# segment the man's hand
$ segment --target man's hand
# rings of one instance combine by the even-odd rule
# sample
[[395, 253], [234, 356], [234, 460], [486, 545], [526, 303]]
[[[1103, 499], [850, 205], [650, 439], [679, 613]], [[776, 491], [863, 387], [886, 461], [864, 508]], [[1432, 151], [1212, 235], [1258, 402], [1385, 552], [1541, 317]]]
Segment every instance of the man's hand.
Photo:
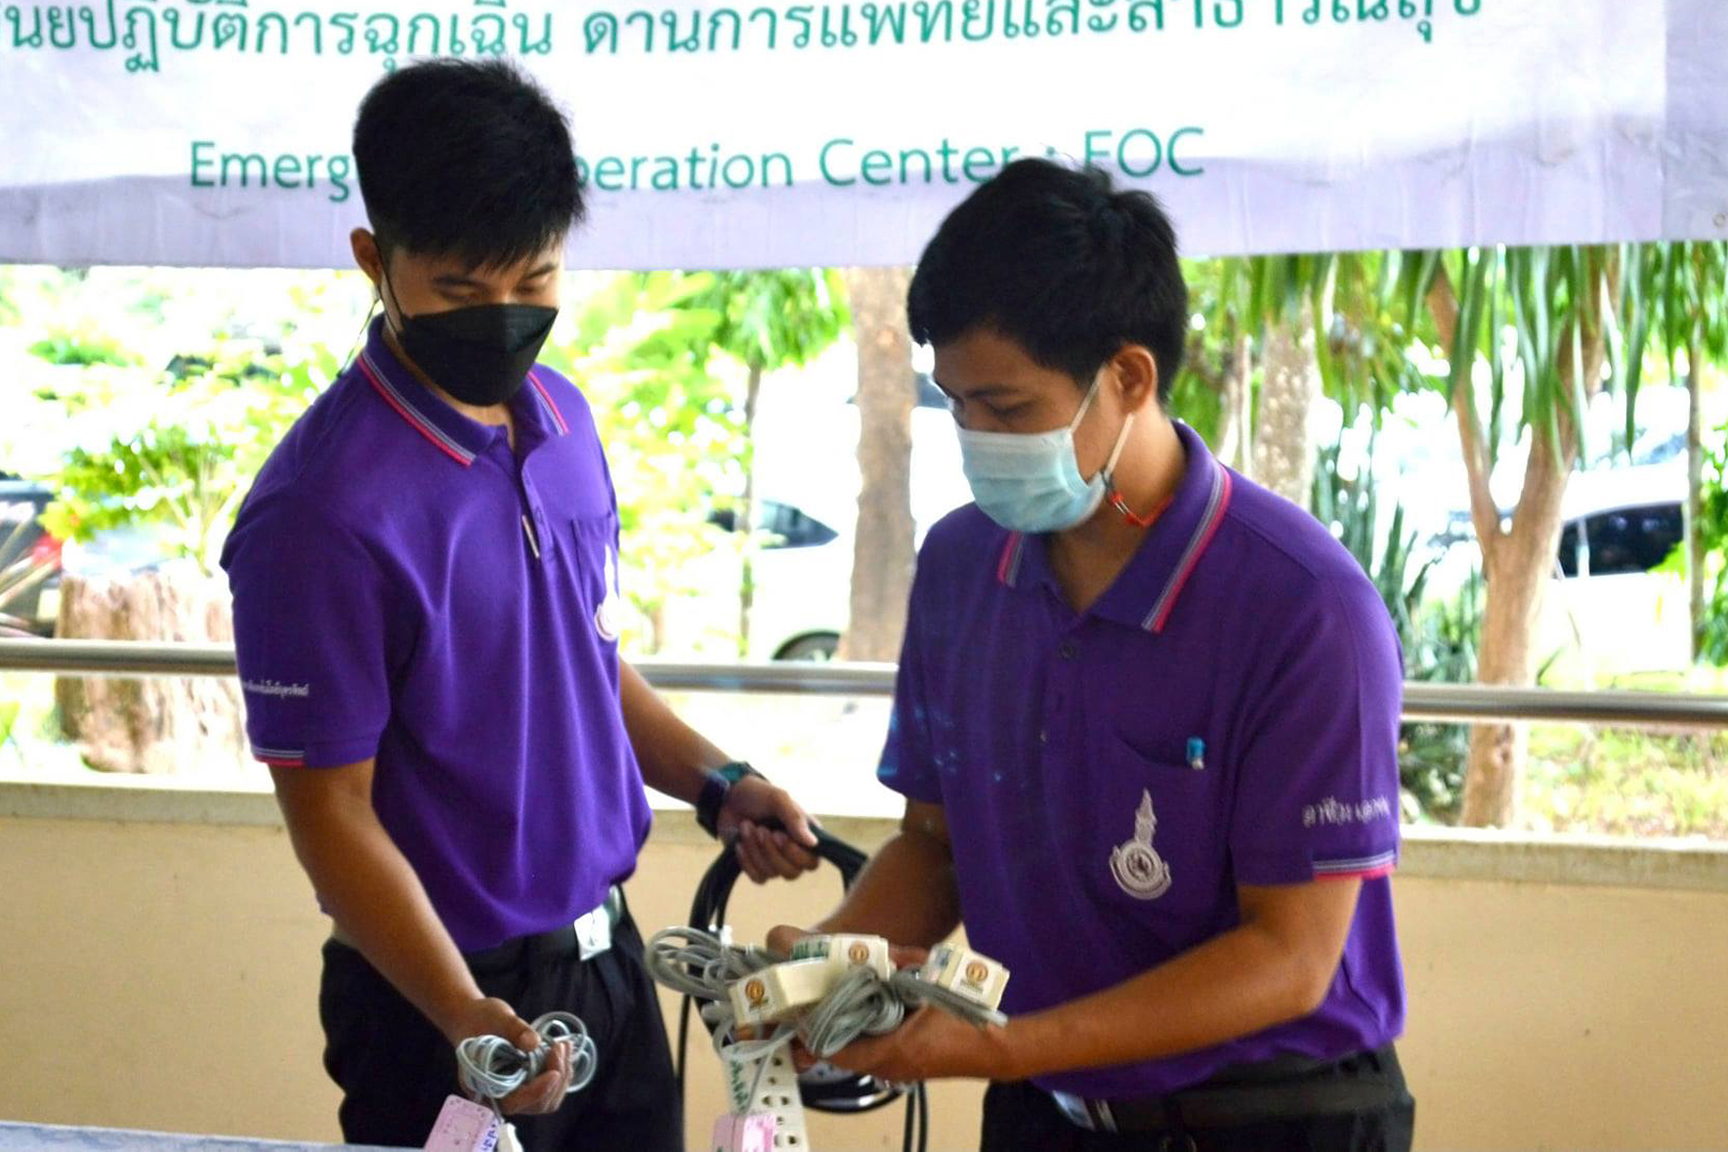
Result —
[[829, 1062], [839, 1068], [893, 1083], [904, 1083], [943, 1078], [977, 1078], [1003, 1081], [1017, 1079], [1008, 1029], [976, 1026], [942, 1010], [926, 1006], [913, 1013], [897, 1030], [884, 1036], [863, 1038], [837, 1053]]
[[[494, 1035], [503, 1037], [524, 1053], [534, 1052], [542, 1043], [540, 1036], [501, 999], [488, 998], [469, 1002], [455, 1012], [443, 1030], [453, 1045], [476, 1036]], [[554, 1044], [541, 1074], [501, 1101], [500, 1108], [507, 1115], [553, 1114], [563, 1104], [571, 1078], [570, 1045], [566, 1040]]]
[[[780, 925], [769, 931], [765, 942], [768, 950], [783, 956], [790, 955], [795, 945], [801, 940], [821, 933], [789, 925]], [[928, 957], [928, 949], [891, 944], [889, 950], [891, 961], [898, 969], [920, 967]], [[791, 1056], [798, 1072], [805, 1072], [820, 1062], [804, 1046], [801, 1040], [795, 1039], [791, 1046]]]
[[[753, 882], [761, 884], [774, 876], [793, 879], [818, 867], [819, 859], [813, 852], [817, 840], [811, 829], [812, 819], [785, 791], [756, 776], [745, 776], [732, 786], [721, 809], [718, 826], [722, 840], [735, 841], [739, 863]], [[762, 826], [776, 822], [784, 831]]]

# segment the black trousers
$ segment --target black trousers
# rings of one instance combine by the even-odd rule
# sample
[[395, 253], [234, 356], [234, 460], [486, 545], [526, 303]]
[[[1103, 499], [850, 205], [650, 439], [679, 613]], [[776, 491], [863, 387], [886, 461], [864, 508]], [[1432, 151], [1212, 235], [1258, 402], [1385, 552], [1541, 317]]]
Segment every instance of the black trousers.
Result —
[[[525, 1021], [554, 1010], [571, 1011], [584, 1021], [599, 1050], [594, 1081], [550, 1116], [513, 1118], [525, 1152], [578, 1149], [680, 1152], [684, 1146], [682, 1107], [655, 989], [643, 966], [641, 938], [627, 911], [614, 930], [611, 950], [584, 963], [575, 955], [522, 960], [501, 971], [475, 970], [482, 992], [506, 1000]], [[333, 941], [326, 944], [319, 1010], [326, 1037], [325, 1068], [344, 1094], [338, 1115], [346, 1142], [419, 1148], [424, 1145], [448, 1094], [460, 1094], [454, 1050], [440, 1032], [355, 950]]]
[[[981, 1152], [1008, 1152], [1035, 1149], [1045, 1152], [1408, 1152], [1413, 1140], [1414, 1102], [1403, 1085], [1394, 1060], [1391, 1072], [1397, 1077], [1392, 1097], [1384, 1107], [1206, 1128], [1179, 1125], [1171, 1130], [1146, 1133], [1108, 1133], [1087, 1131], [1071, 1123], [1048, 1094], [1027, 1082], [991, 1084], [985, 1098]], [[1343, 1078], [1386, 1074], [1370, 1052], [1347, 1058], [1312, 1075]]]

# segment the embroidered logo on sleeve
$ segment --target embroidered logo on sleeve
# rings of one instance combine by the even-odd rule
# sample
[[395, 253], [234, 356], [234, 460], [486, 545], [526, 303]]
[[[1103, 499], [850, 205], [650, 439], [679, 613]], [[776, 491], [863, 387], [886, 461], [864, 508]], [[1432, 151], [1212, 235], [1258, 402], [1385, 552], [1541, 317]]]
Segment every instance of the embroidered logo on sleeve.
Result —
[[1352, 803], [1332, 796], [1318, 804], [1306, 806], [1303, 810], [1302, 818], [1305, 829], [1320, 826], [1336, 826], [1391, 821], [1395, 819], [1393, 803], [1386, 797], [1376, 797]]
[[283, 683], [269, 679], [261, 680], [242, 680], [243, 690], [250, 694], [268, 697], [285, 698], [309, 698], [311, 692], [309, 684]]
[[1156, 819], [1150, 792], [1143, 791], [1142, 802], [1136, 814], [1134, 837], [1112, 850], [1110, 865], [1118, 887], [1133, 898], [1148, 901], [1157, 899], [1170, 889], [1172, 882], [1171, 868], [1153, 848]]

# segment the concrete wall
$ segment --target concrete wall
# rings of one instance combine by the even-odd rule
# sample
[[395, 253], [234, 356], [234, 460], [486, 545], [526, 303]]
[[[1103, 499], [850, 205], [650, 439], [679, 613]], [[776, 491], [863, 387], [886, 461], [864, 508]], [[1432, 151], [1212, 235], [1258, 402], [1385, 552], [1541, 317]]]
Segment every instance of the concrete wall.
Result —
[[[267, 795], [114, 787], [0, 784], [0, 1036], [11, 1072], [0, 1077], [0, 1119], [333, 1140], [335, 1093], [321, 1073], [314, 1007], [318, 947], [326, 931]], [[1524, 840], [1490, 835], [1412, 834], [1396, 890], [1411, 996], [1410, 1033], [1401, 1046], [1418, 1101], [1418, 1144], [1425, 1148], [1728, 1147], [1728, 1056], [1728, 852], [1719, 847]], [[644, 929], [685, 921], [691, 894], [713, 851], [684, 814], [663, 814], [630, 896]], [[757, 936], [771, 922], [813, 920], [839, 893], [830, 875], [737, 896], [733, 913], [740, 936]], [[934, 1149], [974, 1148], [980, 1085], [942, 1084], [933, 1091]], [[817, 1149], [898, 1148], [899, 1110], [861, 1118], [817, 1119], [812, 1142]], [[690, 1112], [695, 1147], [722, 1103], [716, 1062], [695, 1050]], [[887, 822], [828, 820], [840, 835], [869, 846], [889, 833]]]

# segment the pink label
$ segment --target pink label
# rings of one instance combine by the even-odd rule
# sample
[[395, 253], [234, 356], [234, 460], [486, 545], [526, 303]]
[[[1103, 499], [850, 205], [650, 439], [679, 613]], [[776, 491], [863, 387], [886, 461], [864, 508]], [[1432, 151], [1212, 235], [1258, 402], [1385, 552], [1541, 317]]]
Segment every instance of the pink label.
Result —
[[497, 1116], [491, 1109], [452, 1094], [447, 1099], [424, 1148], [426, 1152], [494, 1152], [498, 1145], [500, 1127]]
[[715, 1124], [712, 1143], [713, 1152], [774, 1152], [774, 1143], [778, 1124], [773, 1114], [755, 1113], [744, 1117], [729, 1114], [719, 1118]]

